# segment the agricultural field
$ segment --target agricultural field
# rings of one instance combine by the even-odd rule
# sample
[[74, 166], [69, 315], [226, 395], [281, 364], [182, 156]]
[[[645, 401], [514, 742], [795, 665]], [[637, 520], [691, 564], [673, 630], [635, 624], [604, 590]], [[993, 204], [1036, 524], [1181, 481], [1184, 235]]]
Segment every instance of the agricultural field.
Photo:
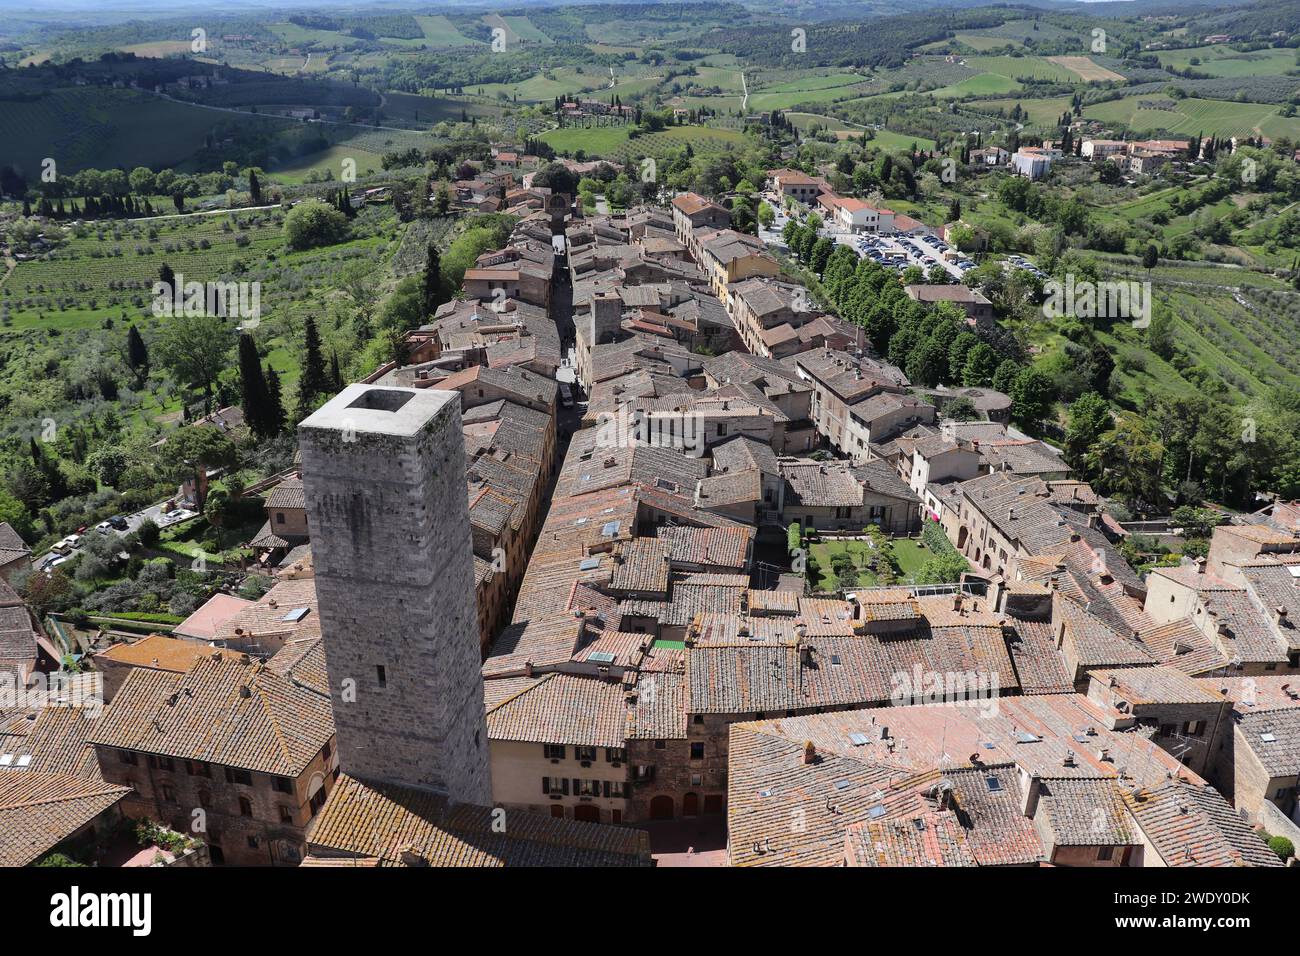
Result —
[[628, 142], [631, 126], [612, 126], [591, 128], [579, 127], [568, 127], [552, 130], [542, 134], [539, 138], [561, 154], [571, 155], [581, 150], [588, 156], [610, 157]]
[[603, 90], [609, 87], [610, 79], [608, 68], [595, 65], [560, 67], [539, 73], [519, 83], [507, 84], [496, 83], [478, 84], [466, 88], [465, 92], [485, 97], [510, 101], [537, 102], [552, 100], [558, 96]]
[[191, 52], [191, 41], [185, 40], [167, 40], [125, 45], [121, 48], [124, 52], [133, 53], [138, 56], [145, 57], [165, 57], [171, 55], [183, 55]]
[[361, 47], [363, 42], [338, 32], [306, 28], [293, 23], [284, 22], [268, 24], [267, 29], [274, 33], [287, 43], [297, 47], [309, 45], [328, 49], [353, 49]]
[[[1158, 93], [1132, 97], [1085, 106], [1083, 112], [1085, 117], [1108, 123], [1119, 123], [1138, 133], [1163, 131], [1189, 137], [1198, 135], [1226, 137], [1239, 136], [1300, 136], [1300, 119], [1282, 117], [1276, 105], [1187, 98], [1174, 101]], [[1157, 103], [1161, 108], [1150, 108]]]
[[854, 98], [861, 95], [870, 78], [852, 74], [833, 74], [828, 76], [806, 77], [755, 90], [751, 87], [748, 106], [750, 110], [767, 111], [774, 109], [787, 109], [798, 105], [828, 103]]
[[495, 20], [503, 21], [511, 36], [530, 44], [544, 44], [552, 42], [550, 38], [533, 24], [526, 16], [486, 16], [485, 20], [490, 26], [495, 24]]
[[359, 178], [379, 171], [383, 168], [380, 154], [345, 144], [341, 144], [273, 166], [270, 170], [278, 180], [288, 183], [300, 183], [325, 177], [340, 181], [343, 175], [345, 161], [350, 160], [355, 164], [355, 173]]
[[872, 147], [889, 151], [908, 151], [914, 146], [919, 150], [931, 150], [935, 148], [935, 141], [923, 136], [916, 136], [881, 128], [873, 128], [818, 114], [790, 112], [785, 115], [798, 129], [805, 130], [817, 125], [834, 133], [841, 140], [853, 139], [857, 141], [865, 132], [868, 136], [868, 142]]
[[1054, 97], [1038, 99], [1019, 99], [1015, 98], [984, 100], [969, 104], [967, 108], [972, 111], [993, 114], [999, 111], [1008, 116], [1018, 104], [1027, 116], [1027, 125], [1036, 126], [1055, 126], [1062, 114], [1070, 108], [1070, 97]]
[[[290, 121], [256, 116], [238, 116], [162, 99], [150, 94], [129, 90], [72, 87], [55, 90], [32, 101], [0, 100], [0, 141], [5, 144], [5, 159], [31, 172], [39, 171], [43, 158], [52, 157], [63, 171], [70, 172], [92, 166], [98, 168], [119, 166], [129, 169], [142, 164], [158, 168], [179, 165], [204, 145], [207, 137], [223, 123], [236, 122], [274, 131], [291, 128]], [[156, 135], [159, 129], [167, 129], [167, 136]]]
[[930, 91], [935, 97], [949, 99], [960, 99], [970, 96], [984, 96], [1010, 93], [1022, 88], [1020, 83], [1006, 76], [995, 73], [982, 73], [950, 85]]
[[1088, 83], [1100, 81], [1121, 81], [1125, 79], [1122, 75], [1099, 65], [1087, 56], [1048, 56], [1047, 60], [1072, 72], [1080, 79]]
[[659, 159], [676, 153], [688, 144], [696, 154], [718, 152], [743, 145], [745, 136], [740, 131], [695, 126], [691, 127], [676, 127], [663, 131], [640, 136], [629, 140], [606, 157], [624, 162], [641, 157], [648, 156]]
[[482, 41], [464, 35], [459, 30], [447, 17], [439, 15], [416, 15], [415, 19], [420, 26], [429, 45], [440, 48], [483, 45]]
[[[1238, 77], [1283, 75], [1298, 68], [1295, 49], [1270, 49], [1247, 52], [1239, 52], [1226, 46], [1210, 47], [1158, 52], [1158, 57], [1162, 66], [1170, 66], [1180, 70], [1192, 70], [1197, 73], [1226, 78]], [[1296, 86], [1300, 89], [1300, 78]]]
[[962, 62], [965, 66], [983, 73], [990, 73], [1014, 80], [1022, 77], [1066, 83], [1077, 82], [1079, 78], [1072, 70], [1039, 56], [1016, 57], [1012, 56], [980, 56], [965, 57]]
[[497, 116], [499, 111], [474, 99], [461, 97], [427, 96], [417, 94], [389, 92], [385, 94], [383, 112], [385, 125], [402, 125], [407, 123], [423, 127], [442, 122], [460, 122], [463, 114], [480, 118]]

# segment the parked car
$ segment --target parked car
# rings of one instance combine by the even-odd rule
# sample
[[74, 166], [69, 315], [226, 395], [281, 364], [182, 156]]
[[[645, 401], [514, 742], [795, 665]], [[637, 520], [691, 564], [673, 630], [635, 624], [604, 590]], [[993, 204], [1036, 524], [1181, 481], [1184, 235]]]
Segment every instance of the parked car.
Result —
[[119, 531], [127, 531], [129, 528], [129, 524], [125, 517], [121, 516], [115, 516], [108, 519], [108, 523], [115, 529]]
[[101, 534], [108, 534], [111, 529], [111, 524], [107, 521], [103, 521], [95, 526], [95, 531]]

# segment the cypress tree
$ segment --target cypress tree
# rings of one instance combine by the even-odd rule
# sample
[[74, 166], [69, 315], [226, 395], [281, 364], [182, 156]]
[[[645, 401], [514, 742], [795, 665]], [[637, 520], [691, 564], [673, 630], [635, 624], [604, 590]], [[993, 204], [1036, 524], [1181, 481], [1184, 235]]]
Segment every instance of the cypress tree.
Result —
[[264, 369], [264, 373], [268, 399], [268, 412], [267, 417], [268, 427], [272, 435], [280, 433], [284, 428], [286, 417], [282, 399], [282, 388], [279, 375], [268, 363]]
[[443, 291], [439, 251], [435, 243], [430, 242], [427, 249], [426, 261], [423, 278], [423, 305], [425, 317], [430, 317], [434, 315], [438, 307], [446, 301]]
[[248, 333], [241, 333], [238, 344], [241, 390], [241, 402], [246, 422], [256, 438], [264, 438], [274, 433], [271, 421], [269, 393], [253, 338]]
[[147, 348], [136, 326], [132, 325], [128, 328], [127, 339], [127, 358], [129, 367], [136, 373], [143, 371], [146, 375], [149, 367], [149, 357]]
[[343, 381], [337, 351], [332, 351], [330, 371], [331, 388], [336, 392], [342, 390], [344, 384]]
[[298, 386], [298, 402], [297, 411], [299, 422], [313, 410], [316, 400], [328, 390], [329, 385], [324, 362], [320, 347], [320, 340], [314, 318], [307, 316], [304, 337], [304, 363]]
[[249, 173], [249, 182], [250, 200], [253, 205], [260, 205], [262, 200], [260, 183], [254, 170], [250, 168]]

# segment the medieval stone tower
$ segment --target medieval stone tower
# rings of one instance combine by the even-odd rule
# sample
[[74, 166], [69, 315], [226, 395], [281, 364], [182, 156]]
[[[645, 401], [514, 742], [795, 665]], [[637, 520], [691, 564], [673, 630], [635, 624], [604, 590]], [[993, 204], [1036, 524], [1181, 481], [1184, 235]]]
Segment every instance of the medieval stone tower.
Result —
[[490, 771], [479, 654], [477, 617], [459, 396], [452, 392], [351, 385], [298, 426], [320, 615], [330, 680], [341, 770], [363, 780], [388, 782], [445, 792], [456, 801], [491, 805]]

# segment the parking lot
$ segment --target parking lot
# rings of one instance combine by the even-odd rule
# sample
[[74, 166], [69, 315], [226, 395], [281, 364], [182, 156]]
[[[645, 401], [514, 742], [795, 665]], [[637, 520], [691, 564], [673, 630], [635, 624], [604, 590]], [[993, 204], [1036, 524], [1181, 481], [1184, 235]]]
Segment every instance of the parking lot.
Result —
[[[823, 223], [818, 234], [853, 249], [860, 258], [870, 258], [887, 267], [901, 270], [914, 265], [928, 272], [935, 265], [941, 265], [951, 276], [954, 282], [961, 282], [964, 274], [974, 267], [975, 263], [964, 255], [955, 255], [955, 261], [948, 261], [944, 256], [952, 253], [951, 247], [937, 236], [886, 235], [871, 233], [852, 233], [830, 223]], [[759, 236], [765, 243], [785, 249], [782, 233], [788, 219], [780, 205], [780, 198], [766, 194], [764, 198], [777, 214], [770, 229], [760, 229]]]
[[183, 508], [164, 509], [165, 503], [160, 503], [132, 514], [116, 516], [93, 527], [87, 527], [65, 537], [48, 552], [33, 560], [33, 565], [37, 570], [48, 571], [72, 559], [84, 545], [87, 535], [98, 534], [127, 534], [136, 530], [147, 520], [152, 520], [161, 530], [197, 516], [198, 512]]

